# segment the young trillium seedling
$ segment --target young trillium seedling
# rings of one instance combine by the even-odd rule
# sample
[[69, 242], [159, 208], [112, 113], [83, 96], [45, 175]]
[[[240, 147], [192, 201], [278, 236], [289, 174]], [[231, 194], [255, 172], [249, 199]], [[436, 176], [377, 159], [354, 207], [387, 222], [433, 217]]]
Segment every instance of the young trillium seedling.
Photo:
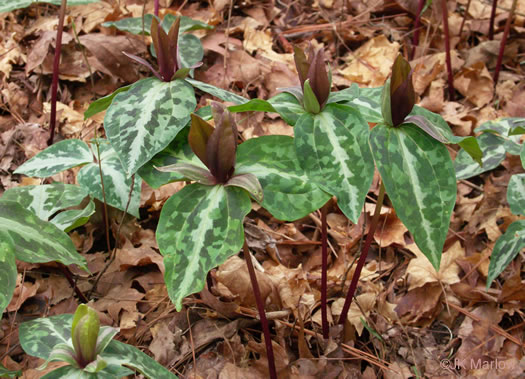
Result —
[[296, 68], [298, 72], [301, 88], [297, 87], [285, 88], [284, 90], [291, 93], [302, 103], [305, 110], [310, 113], [317, 114], [323, 109], [326, 104], [330, 94], [331, 82], [331, 75], [326, 71], [324, 54], [322, 49], [315, 50], [311, 44], [307, 49], [308, 59], [304, 51], [298, 47], [294, 47], [294, 57]]
[[150, 69], [157, 78], [165, 82], [169, 82], [175, 79], [184, 79], [192, 69], [200, 66], [202, 62], [197, 63], [191, 67], [182, 67], [181, 58], [179, 52], [178, 40], [179, 36], [180, 16], [174, 21], [167, 35], [156, 17], [152, 19], [150, 34], [152, 38], [159, 69], [158, 71], [153, 68], [149, 62], [135, 55], [123, 52], [127, 56]]

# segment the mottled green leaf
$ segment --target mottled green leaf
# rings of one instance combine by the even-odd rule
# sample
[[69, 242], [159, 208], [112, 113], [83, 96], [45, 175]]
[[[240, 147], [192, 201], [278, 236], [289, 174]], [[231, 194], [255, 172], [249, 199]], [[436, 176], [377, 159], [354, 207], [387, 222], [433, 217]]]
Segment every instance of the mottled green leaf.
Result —
[[268, 100], [275, 110], [283, 119], [288, 125], [294, 126], [301, 115], [306, 114], [306, 112], [296, 97], [291, 94], [286, 92], [282, 92]]
[[[143, 33], [142, 17], [137, 17], [133, 18], [124, 18], [117, 21], [112, 21], [103, 23], [102, 26], [107, 27], [114, 27], [122, 31], [130, 32], [130, 33], [138, 35]], [[179, 16], [181, 17], [179, 33], [189, 31], [203, 29], [213, 29], [213, 26], [207, 24], [201, 21], [192, 19], [185, 16]], [[175, 20], [176, 16], [167, 13], [162, 22], [162, 26], [167, 33]], [[144, 34], [150, 35], [151, 23], [154, 16], [151, 14], [146, 14], [144, 17]]]
[[483, 132], [481, 131], [497, 133], [503, 136], [509, 136], [521, 134], [521, 127], [525, 126], [525, 118], [498, 118], [500, 119], [490, 120], [485, 122], [481, 125], [476, 128], [474, 132]]
[[511, 210], [513, 214], [520, 215], [525, 215], [525, 174], [516, 174], [511, 177], [508, 184], [507, 195], [507, 200], [509, 204]]
[[147, 355], [133, 346], [120, 342], [116, 340], [112, 340], [111, 342], [102, 354], [102, 357], [110, 364], [114, 365], [118, 363], [130, 367], [139, 372], [149, 379], [156, 379], [160, 378], [164, 379], [176, 379], [177, 377], [163, 366]]
[[328, 97], [327, 103], [331, 103], [346, 102], [351, 101], [355, 99], [359, 96], [359, 88], [357, 84], [353, 83], [350, 87], [340, 91], [335, 92], [331, 92], [329, 98]]
[[512, 261], [525, 246], [525, 220], [518, 220], [509, 225], [506, 231], [496, 242], [491, 255], [487, 279], [487, 289], [489, 288], [492, 282]]
[[155, 78], [147, 78], [134, 83], [129, 91], [120, 93], [115, 97], [105, 116], [104, 125], [108, 139], [118, 155], [129, 177], [155, 155], [166, 147], [189, 121], [191, 112], [195, 109], [196, 103], [193, 88], [183, 80], [176, 80], [169, 82], [163, 82]]
[[17, 272], [15, 257], [15, 249], [14, 244], [11, 238], [0, 230], [0, 283], [3, 283], [0, 287], [0, 315], [1, 315], [10, 302], [16, 286]]
[[59, 228], [67, 233], [72, 230], [85, 224], [89, 219], [92, 214], [95, 213], [95, 206], [94, 202], [90, 199], [88, 203], [84, 208], [79, 210], [75, 209], [63, 211], [56, 215], [52, 220], [53, 224], [54, 224]]
[[[5, 12], [9, 12], [16, 9], [26, 8], [32, 4], [41, 3], [47, 3], [60, 6], [61, 4], [61, 0], [3, 0], [4, 4], [0, 4], [0, 13]], [[97, 2], [100, 0], [68, 0], [67, 3], [68, 6], [82, 5]]]
[[251, 196], [254, 200], [260, 203], [263, 199], [263, 190], [261, 185], [259, 181], [256, 176], [251, 173], [247, 173], [245, 174], [239, 174], [232, 177], [225, 185], [226, 187], [233, 186], [241, 188], [247, 191]]
[[[21, 324], [19, 328], [19, 336], [22, 347], [27, 354], [41, 358], [45, 360], [49, 357], [54, 346], [61, 343], [71, 345], [71, 331], [73, 315], [69, 314], [63, 314], [46, 318], [41, 318], [27, 322]], [[117, 367], [123, 365], [131, 367], [140, 372], [147, 377], [152, 379], [163, 378], [177, 378], [173, 374], [154, 360], [134, 347], [112, 339], [100, 356], [108, 363], [108, 367], [101, 371], [95, 376], [79, 376], [79, 378], [120, 378], [124, 376], [132, 374], [129, 369]], [[65, 376], [57, 376], [61, 374], [60, 368], [47, 375], [48, 378], [74, 378], [74, 376], [66, 376], [70, 373], [76, 373], [76, 370], [64, 370]]]
[[[125, 210], [127, 205], [131, 188], [132, 179], [127, 177], [118, 156], [109, 143], [104, 140], [99, 140], [101, 165], [103, 176], [105, 197], [107, 204], [123, 211]], [[103, 202], [104, 200], [100, 176], [100, 171], [98, 163], [91, 163], [81, 168], [79, 172], [77, 178], [79, 184], [87, 189], [92, 196]], [[133, 190], [130, 203], [128, 209], [128, 213], [139, 218], [139, 211], [141, 187], [141, 178], [136, 176], [134, 182]], [[92, 147], [95, 151], [96, 147], [93, 143]]]
[[522, 165], [522, 166], [525, 170], [525, 144], [523, 144], [520, 152], [520, 158]]
[[178, 47], [180, 56], [182, 67], [191, 67], [198, 63], [202, 61], [204, 54], [203, 46], [199, 38], [191, 34], [184, 34], [179, 37]]
[[301, 167], [296, 155], [293, 137], [272, 135], [247, 140], [238, 147], [235, 175], [246, 173], [251, 173], [257, 177], [263, 188], [263, 200], [261, 205], [275, 217], [281, 220], [292, 221], [299, 219], [320, 208], [332, 197], [322, 190], [310, 180]]
[[223, 101], [230, 102], [236, 104], [243, 104], [248, 102], [250, 100], [231, 92], [200, 81], [188, 78], [184, 79], [194, 87], [202, 91], [218, 98]]
[[481, 164], [483, 154], [475, 137], [471, 136], [463, 137], [455, 136], [445, 120], [440, 115], [427, 110], [424, 108], [418, 106], [414, 106], [409, 116], [405, 121], [407, 123], [413, 123], [422, 129], [433, 138], [443, 143], [457, 144], [463, 148], [475, 161]]
[[437, 270], [439, 270], [441, 255], [456, 197], [456, 181], [452, 161], [446, 147], [415, 126], [407, 124], [394, 128], [381, 124], [372, 129], [370, 143], [376, 164], [390, 199], [398, 216], [412, 234], [417, 245]]
[[361, 213], [373, 176], [374, 166], [368, 143], [369, 129], [368, 125], [357, 110], [340, 104], [328, 104], [322, 112], [316, 115], [305, 114], [300, 117], [295, 126], [295, 144], [300, 163], [310, 179], [325, 191], [336, 196], [338, 200], [338, 206], [349, 219], [356, 223]]
[[268, 101], [260, 99], [253, 99], [243, 104], [228, 107], [228, 110], [233, 113], [240, 112], [256, 111], [261, 112], [271, 112], [278, 113], [274, 108]]
[[56, 379], [60, 378], [69, 379], [108, 379], [123, 378], [134, 374], [134, 371], [128, 369], [124, 367], [113, 365], [111, 365], [96, 373], [96, 374], [87, 372], [72, 366], [63, 366], [57, 369], [50, 372], [40, 379]]
[[78, 221], [85, 223], [90, 215], [94, 212], [94, 205], [90, 202], [90, 207], [91, 213], [80, 210], [70, 210], [66, 217], [62, 216], [56, 220], [61, 213], [53, 217], [57, 212], [66, 208], [79, 205], [88, 194], [87, 189], [80, 186], [60, 183], [55, 183], [46, 185], [34, 185], [11, 188], [5, 192], [2, 198], [4, 200], [11, 200], [17, 202], [27, 209], [31, 211], [44, 221], [50, 221], [62, 230], [68, 229], [74, 224], [79, 226]]
[[84, 119], [91, 117], [96, 114], [106, 110], [111, 104], [115, 96], [119, 93], [128, 91], [131, 87], [131, 85], [127, 85], [119, 88], [109, 95], [103, 97], [92, 102], [84, 113]]
[[158, 244], [161, 252], [164, 256], [165, 272], [165, 280], [170, 298], [174, 302], [176, 309], [180, 311], [183, 298], [202, 289], [204, 285], [208, 271], [224, 262], [227, 258], [239, 252], [244, 240], [243, 219], [251, 209], [251, 203], [247, 192], [237, 187], [226, 187], [219, 185], [211, 187], [198, 184], [191, 184], [175, 194], [165, 203], [162, 209], [156, 234]]
[[467, 179], [480, 174], [491, 170], [497, 167], [506, 157], [506, 153], [503, 138], [491, 133], [484, 133], [477, 137], [478, 143], [483, 155], [481, 167], [477, 162], [475, 162], [472, 158], [463, 148], [458, 153], [454, 162], [457, 179]]
[[161, 172], [156, 168], [164, 167], [179, 163], [184, 163], [191, 164], [206, 169], [204, 165], [192, 151], [188, 141], [188, 134], [189, 128], [184, 128], [170, 144], [162, 151], [156, 155], [138, 171], [139, 175], [153, 188], [158, 188], [163, 185], [175, 181], [185, 180], [183, 175], [177, 172]]
[[33, 177], [49, 177], [67, 169], [91, 162], [93, 161], [93, 156], [86, 143], [77, 139], [68, 139], [54, 144], [27, 161], [16, 169], [14, 174], [24, 174]]
[[12, 240], [16, 259], [32, 263], [58, 261], [66, 265], [72, 264], [76, 264], [87, 271], [85, 259], [77, 252], [69, 236], [51, 223], [42, 220], [33, 213], [16, 202], [4, 200], [0, 200], [0, 233], [8, 235]]
[[0, 377], [5, 378], [17, 378], [22, 376], [22, 372], [21, 371], [17, 371], [9, 370], [6, 368], [0, 363]]

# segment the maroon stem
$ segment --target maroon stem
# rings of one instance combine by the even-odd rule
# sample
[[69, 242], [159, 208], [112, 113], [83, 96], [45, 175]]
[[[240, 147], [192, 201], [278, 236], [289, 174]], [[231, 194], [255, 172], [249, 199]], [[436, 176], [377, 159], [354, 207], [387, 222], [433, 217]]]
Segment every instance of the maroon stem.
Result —
[[441, 4], [442, 4], [443, 23], [445, 38], [446, 59], [446, 63], [448, 75], [448, 82], [449, 100], [453, 101], [455, 97], [454, 94], [454, 88], [452, 71], [450, 49], [450, 38], [448, 20], [448, 13], [447, 4], [446, 0], [442, 0]]
[[154, 15], [158, 17], [159, 15], [159, 4], [160, 0], [155, 0], [154, 7], [155, 5], [154, 11]]
[[343, 324], [346, 319], [354, 296], [357, 288], [357, 284], [363, 267], [365, 263], [368, 252], [372, 242], [375, 231], [379, 221], [380, 212], [384, 201], [385, 189], [383, 183], [381, 183], [378, 198], [376, 204], [375, 210], [365, 242], [353, 276], [338, 323]]
[[489, 32], [488, 36], [489, 40], [493, 40], [494, 34], [494, 26], [496, 13], [497, 5], [498, 0], [493, 0], [491, 13], [490, 17]]
[[470, 6], [471, 2], [471, 0], [468, 0], [465, 11], [463, 17], [462, 22], [460, 27], [459, 36], [461, 38], [462, 33], [466, 20]]
[[83, 293], [77, 286], [70, 271], [68, 267], [61, 263], [57, 262], [58, 265], [60, 269], [68, 281], [71, 287], [72, 287], [82, 303], [88, 303], [89, 301], [85, 295]]
[[503, 58], [506, 42], [510, 31], [510, 27], [517, 3], [517, 0], [514, 0], [511, 7], [509, 15], [506, 21], [504, 32], [500, 45], [499, 53], [494, 75], [494, 82], [496, 86], [498, 81]]
[[243, 248], [244, 254], [254, 294], [263, 332], [268, 360], [270, 379], [277, 379], [274, 355], [273, 350], [269, 328], [268, 321], [266, 317], [264, 306], [261, 295], [251, 257], [247, 243], [245, 238]]
[[322, 258], [321, 286], [321, 308], [322, 328], [323, 338], [328, 340], [329, 336], [329, 327], [327, 313], [327, 267], [328, 263], [327, 234], [327, 209], [328, 203], [321, 208], [321, 228]]
[[50, 125], [50, 136], [48, 142], [48, 146], [52, 145], [54, 138], [56, 123], [56, 107], [58, 86], [59, 72], [59, 67], [61, 51], [62, 38], [67, 0], [62, 0], [60, 9], [59, 18], [59, 22], [57, 31], [55, 51], [53, 67], [53, 71], [51, 91], [51, 102]]
[[411, 60], [413, 60], [415, 56], [415, 52], [417, 47], [419, 43], [420, 25], [421, 15], [425, 2], [425, 0], [419, 0], [417, 13], [416, 16], [414, 30], [413, 40], [412, 45]]

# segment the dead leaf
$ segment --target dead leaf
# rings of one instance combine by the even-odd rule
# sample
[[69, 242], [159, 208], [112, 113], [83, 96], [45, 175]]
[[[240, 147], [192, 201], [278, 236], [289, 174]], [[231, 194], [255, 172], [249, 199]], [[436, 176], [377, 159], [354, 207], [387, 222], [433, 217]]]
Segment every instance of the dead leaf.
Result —
[[476, 106], [479, 107], [484, 106], [492, 100], [494, 93], [494, 83], [492, 77], [483, 62], [478, 62], [469, 67], [465, 67], [458, 73], [454, 76], [454, 87], [470, 101]]

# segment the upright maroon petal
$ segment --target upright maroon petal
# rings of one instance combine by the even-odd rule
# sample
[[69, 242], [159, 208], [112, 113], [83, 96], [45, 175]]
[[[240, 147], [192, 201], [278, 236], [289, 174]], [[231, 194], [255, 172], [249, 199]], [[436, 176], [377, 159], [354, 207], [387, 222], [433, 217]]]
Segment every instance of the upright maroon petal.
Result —
[[416, 97], [412, 81], [412, 71], [409, 63], [400, 54], [396, 59], [393, 66], [390, 84], [390, 98], [392, 121], [394, 126], [402, 124], [407, 115], [411, 112], [414, 106]]
[[307, 78], [308, 72], [310, 65], [307, 60], [307, 59], [303, 50], [297, 46], [294, 46], [294, 59], [299, 78], [301, 86], [302, 89]]
[[328, 99], [330, 92], [330, 82], [326, 68], [323, 50], [320, 49], [315, 52], [310, 65], [308, 72], [308, 79], [310, 80], [310, 84], [314, 93], [315, 94], [321, 108], [322, 109]]
[[188, 137], [188, 141], [192, 150], [203, 163], [209, 168], [207, 160], [207, 156], [206, 151], [209, 138], [213, 132], [213, 127], [200, 117], [194, 114], [191, 114], [191, 124], [189, 133]]
[[217, 103], [212, 103], [212, 110], [214, 114], [215, 125], [215, 129], [208, 139], [207, 148], [206, 152], [207, 156], [208, 167], [219, 183], [226, 183], [233, 173], [234, 169], [237, 146], [238, 131], [232, 115], [221, 105]]
[[170, 63], [173, 67], [174, 74], [180, 68], [178, 62], [178, 41], [180, 26], [180, 17], [177, 17], [173, 23], [169, 31], [168, 35], [169, 45]]

